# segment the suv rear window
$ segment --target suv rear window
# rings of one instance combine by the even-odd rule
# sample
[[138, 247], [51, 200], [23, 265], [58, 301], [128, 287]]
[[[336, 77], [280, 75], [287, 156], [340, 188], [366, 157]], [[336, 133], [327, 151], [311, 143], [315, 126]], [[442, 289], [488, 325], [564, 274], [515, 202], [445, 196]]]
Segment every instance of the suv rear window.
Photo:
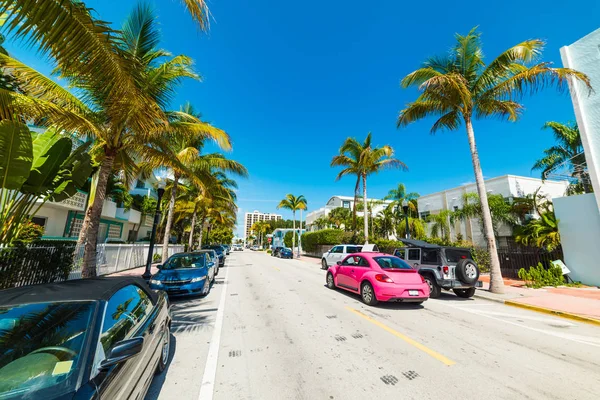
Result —
[[454, 264], [458, 263], [461, 259], [472, 258], [471, 254], [469, 250], [451, 249], [445, 249], [446, 262], [450, 263], [454, 263]]
[[361, 251], [362, 249], [362, 247], [358, 246], [347, 246], [346, 249], [346, 253], [350, 254], [355, 253], [357, 253]]

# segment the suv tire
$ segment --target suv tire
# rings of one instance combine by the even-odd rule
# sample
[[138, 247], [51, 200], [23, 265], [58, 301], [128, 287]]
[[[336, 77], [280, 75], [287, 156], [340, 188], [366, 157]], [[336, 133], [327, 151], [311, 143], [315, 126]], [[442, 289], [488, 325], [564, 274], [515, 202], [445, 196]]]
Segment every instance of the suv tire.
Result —
[[441, 288], [430, 274], [426, 274], [428, 275], [423, 275], [423, 277], [425, 281], [428, 285], [430, 290], [430, 298], [436, 298], [440, 296], [441, 292]]
[[322, 259], [321, 264], [321, 269], [327, 270], [328, 268], [328, 267], [327, 263], [325, 259]]
[[479, 269], [476, 264], [472, 259], [461, 259], [457, 264], [455, 268], [456, 275], [458, 279], [462, 282], [467, 285], [471, 285], [476, 283], [479, 277]]
[[465, 298], [470, 298], [474, 296], [476, 290], [475, 287], [471, 287], [473, 288], [463, 289], [453, 289], [453, 291], [458, 297]]

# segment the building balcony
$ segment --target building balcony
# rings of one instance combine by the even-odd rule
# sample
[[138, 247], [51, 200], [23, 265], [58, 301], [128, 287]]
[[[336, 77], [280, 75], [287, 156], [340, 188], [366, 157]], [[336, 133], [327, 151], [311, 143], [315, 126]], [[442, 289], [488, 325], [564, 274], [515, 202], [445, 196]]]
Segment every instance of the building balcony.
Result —
[[133, 209], [127, 210], [123, 208], [117, 208], [116, 213], [116, 218], [122, 220], [127, 221], [130, 223], [135, 224], [139, 224], [141, 220], [141, 212]]
[[105, 199], [104, 202], [101, 214], [102, 217], [112, 218], [116, 218], [117, 206], [115, 202], [111, 200]]
[[75, 195], [67, 199], [60, 202], [48, 202], [47, 204], [55, 205], [69, 209], [69, 210], [84, 211], [85, 209], [88, 194], [84, 192], [78, 191]]

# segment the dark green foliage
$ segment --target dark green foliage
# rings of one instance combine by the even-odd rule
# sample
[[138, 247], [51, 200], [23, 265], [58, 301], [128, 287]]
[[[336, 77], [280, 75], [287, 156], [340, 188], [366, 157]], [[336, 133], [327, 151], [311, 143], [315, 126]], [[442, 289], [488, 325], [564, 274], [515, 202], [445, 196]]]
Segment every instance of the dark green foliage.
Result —
[[20, 231], [17, 237], [14, 242], [16, 244], [26, 244], [38, 240], [42, 237], [44, 232], [44, 228], [30, 221], [24, 221]]
[[74, 254], [76, 247], [76, 241], [64, 240], [44, 240], [34, 242], [28, 245], [23, 244], [8, 248], [0, 249], [0, 289], [35, 284], [62, 281], [67, 279], [72, 268]]
[[538, 263], [537, 267], [530, 267], [528, 272], [525, 268], [521, 268], [518, 273], [518, 277], [524, 281], [528, 287], [539, 288], [546, 286], [559, 286], [564, 284], [564, 278], [562, 273], [562, 269], [558, 266], [551, 266], [546, 270], [542, 264], [543, 263]]

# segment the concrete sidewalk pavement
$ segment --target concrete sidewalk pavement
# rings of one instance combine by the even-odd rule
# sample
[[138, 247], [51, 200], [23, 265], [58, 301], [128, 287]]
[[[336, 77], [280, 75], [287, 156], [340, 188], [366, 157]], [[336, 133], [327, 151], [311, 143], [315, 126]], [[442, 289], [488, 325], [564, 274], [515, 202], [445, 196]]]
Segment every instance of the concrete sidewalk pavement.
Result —
[[530, 309], [536, 311], [556, 315], [567, 318], [600, 325], [600, 289], [592, 287], [576, 288], [566, 287], [533, 289], [525, 287], [521, 281], [505, 279], [505, 293], [500, 295], [489, 292], [489, 276], [484, 275], [480, 279], [485, 282], [483, 288], [476, 292], [476, 296], [482, 298], [499, 302], [512, 306]]

